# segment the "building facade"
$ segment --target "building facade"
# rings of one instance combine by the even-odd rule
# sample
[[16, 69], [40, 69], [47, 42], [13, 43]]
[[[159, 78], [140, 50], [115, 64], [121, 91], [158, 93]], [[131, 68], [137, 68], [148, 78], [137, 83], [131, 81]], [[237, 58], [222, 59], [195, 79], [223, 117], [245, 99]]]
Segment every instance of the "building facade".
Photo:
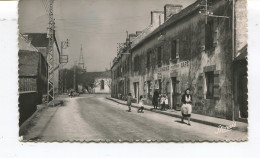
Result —
[[[237, 52], [233, 47], [246, 45], [246, 30], [240, 26], [238, 37], [237, 39], [235, 35], [233, 22], [235, 24], [242, 21], [247, 17], [238, 15], [234, 20], [233, 8], [242, 13], [247, 5], [239, 4], [234, 5], [229, 1], [225, 1], [211, 0], [211, 11], [215, 16], [206, 16], [199, 13], [201, 10], [201, 4], [205, 1], [199, 0], [184, 9], [179, 5], [174, 5], [166, 4], [164, 8], [164, 22], [151, 32], [146, 35], [136, 42], [132, 42], [131, 48], [127, 48], [131, 55], [131, 67], [128, 71], [130, 83], [130, 87], [127, 91], [132, 93], [138, 102], [139, 95], [143, 95], [146, 99], [146, 104], [152, 105], [152, 97], [155, 91], [168, 96], [170, 108], [179, 110], [181, 105], [181, 96], [187, 88], [191, 89], [193, 97], [193, 112], [199, 114], [228, 119], [237, 119], [241, 118], [241, 112], [246, 119], [247, 107], [245, 99], [241, 101], [235, 99], [247, 92], [247, 84], [243, 83], [244, 87], [239, 89], [246, 89], [240, 94], [234, 94], [234, 90], [241, 84], [235, 84], [233, 74], [235, 70], [234, 61]], [[123, 76], [113, 76], [112, 97], [115, 97], [122, 92], [117, 90], [123, 88], [119, 81]], [[121, 62], [114, 62], [112, 69], [112, 74], [122, 67]], [[248, 77], [245, 73], [247, 63], [243, 63], [241, 70], [236, 70], [246, 78]], [[122, 60], [121, 55], [115, 59]], [[244, 104], [239, 106], [238, 102]]]

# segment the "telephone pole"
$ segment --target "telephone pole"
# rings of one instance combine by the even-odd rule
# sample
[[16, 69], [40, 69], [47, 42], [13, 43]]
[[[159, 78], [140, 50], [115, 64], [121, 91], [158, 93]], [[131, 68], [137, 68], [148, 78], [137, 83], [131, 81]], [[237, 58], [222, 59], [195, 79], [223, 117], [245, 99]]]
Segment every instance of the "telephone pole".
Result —
[[60, 66], [59, 79], [59, 90], [61, 95], [64, 91], [64, 72], [63, 67], [68, 61], [68, 57], [67, 55], [63, 55], [63, 49], [65, 49], [69, 47], [69, 39], [65, 40], [67, 41], [61, 41], [61, 51], [59, 61]]
[[48, 14], [49, 18], [49, 25], [48, 29], [47, 38], [49, 38], [48, 52], [47, 56], [48, 68], [48, 82], [47, 86], [48, 96], [47, 101], [49, 102], [53, 100], [54, 100], [55, 95], [54, 97], [54, 53], [53, 49], [54, 39], [54, 34], [55, 24], [53, 14], [53, 6], [54, 0], [50, 0], [49, 6], [49, 10]]

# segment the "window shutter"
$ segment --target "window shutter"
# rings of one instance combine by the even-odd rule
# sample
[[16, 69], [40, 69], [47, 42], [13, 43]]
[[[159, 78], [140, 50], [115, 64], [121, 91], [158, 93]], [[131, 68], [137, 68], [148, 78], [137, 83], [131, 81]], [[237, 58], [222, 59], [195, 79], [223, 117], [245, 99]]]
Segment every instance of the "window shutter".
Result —
[[178, 38], [176, 41], [176, 59], [179, 59], [179, 48], [180, 40]]
[[218, 73], [214, 73], [214, 90], [213, 97], [216, 98], [220, 98], [220, 88], [219, 84], [220, 82], [219, 77], [219, 73], [217, 72]]
[[147, 67], [147, 55], [148, 55], [146, 51], [146, 53], [142, 52], [142, 54], [145, 56], [143, 58], [145, 67]]
[[218, 43], [218, 29], [217, 24], [218, 26], [218, 20], [216, 19], [214, 19], [213, 26], [213, 46], [216, 47]]
[[203, 98], [204, 94], [203, 93], [204, 82], [203, 84], [203, 73], [200, 73], [199, 77], [198, 78], [198, 91], [197, 89], [198, 93], [197, 95], [198, 97], [199, 98]]

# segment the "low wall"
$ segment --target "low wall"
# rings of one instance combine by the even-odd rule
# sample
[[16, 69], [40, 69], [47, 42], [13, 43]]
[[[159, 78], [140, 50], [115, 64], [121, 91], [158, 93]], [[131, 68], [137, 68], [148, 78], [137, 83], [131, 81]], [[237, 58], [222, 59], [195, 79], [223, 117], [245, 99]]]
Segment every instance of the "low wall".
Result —
[[35, 91], [29, 91], [25, 92], [19, 92], [19, 115], [20, 113], [19, 120], [19, 126], [21, 126], [23, 122], [27, 119], [35, 112], [37, 108], [36, 105], [40, 104], [41, 102], [39, 98], [39, 96], [37, 92]]

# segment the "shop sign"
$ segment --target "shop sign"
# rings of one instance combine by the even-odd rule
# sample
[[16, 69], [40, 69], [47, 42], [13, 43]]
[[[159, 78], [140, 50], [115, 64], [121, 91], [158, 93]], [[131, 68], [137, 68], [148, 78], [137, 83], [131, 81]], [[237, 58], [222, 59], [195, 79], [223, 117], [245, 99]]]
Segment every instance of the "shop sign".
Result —
[[162, 67], [157, 71], [160, 72], [171, 70], [171, 71], [174, 70], [182, 68], [188, 67], [190, 63], [188, 59], [187, 61], [185, 61], [175, 64]]

